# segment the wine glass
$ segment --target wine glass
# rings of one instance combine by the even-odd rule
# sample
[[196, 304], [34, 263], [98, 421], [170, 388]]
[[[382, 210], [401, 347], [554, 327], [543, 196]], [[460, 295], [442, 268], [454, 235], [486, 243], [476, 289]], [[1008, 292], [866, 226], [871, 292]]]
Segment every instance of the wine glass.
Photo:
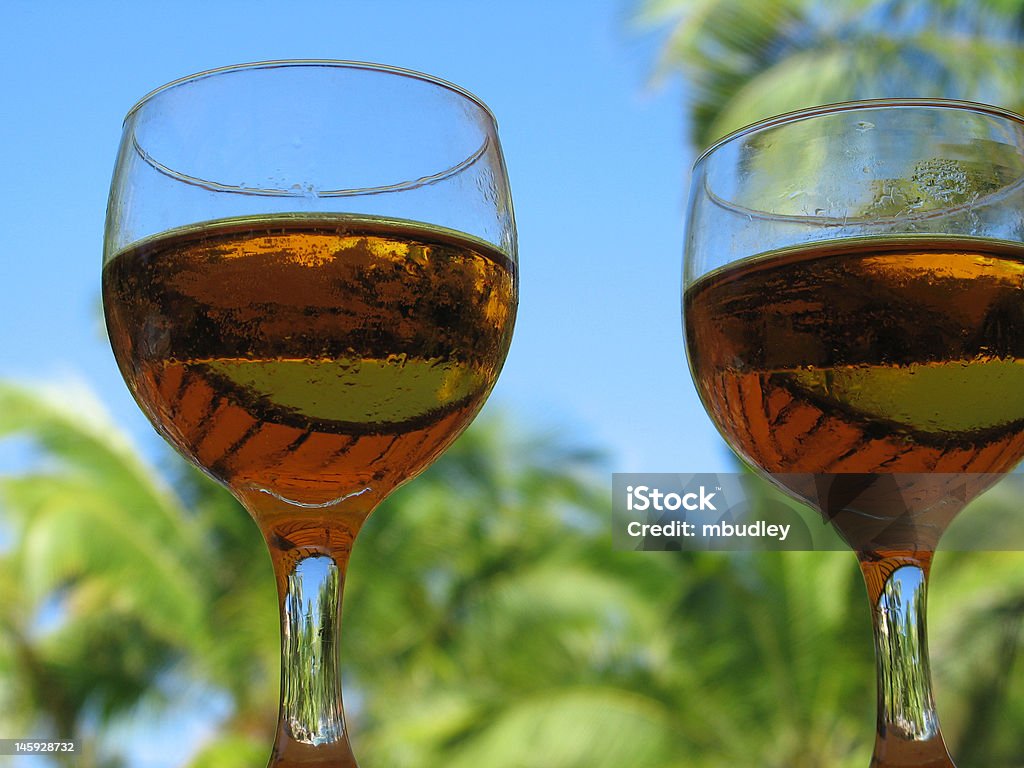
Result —
[[478, 98], [450, 83], [419, 73], [367, 63], [316, 60], [263, 62], [223, 68], [183, 78], [146, 95], [127, 115], [108, 203], [102, 293], [108, 330], [117, 363], [136, 401], [162, 435], [181, 453], [230, 489], [257, 522], [270, 551], [281, 601], [282, 679], [278, 729], [270, 766], [355, 765], [344, 721], [337, 652], [342, 589], [352, 544], [365, 519], [385, 496], [428, 466], [474, 418], [495, 382], [509, 347], [517, 303], [516, 231], [506, 171], [492, 114]]
[[831, 105], [776, 117], [740, 130], [706, 150], [694, 164], [685, 253], [683, 302], [688, 356], [697, 390], [710, 417], [738, 456], [785, 491], [821, 511], [857, 553], [872, 605], [877, 669], [877, 730], [872, 767], [952, 766], [941, 735], [932, 695], [925, 632], [926, 589], [932, 556], [942, 532], [958, 510], [1024, 457], [1024, 203], [1024, 118], [991, 106], [938, 100], [881, 100]]

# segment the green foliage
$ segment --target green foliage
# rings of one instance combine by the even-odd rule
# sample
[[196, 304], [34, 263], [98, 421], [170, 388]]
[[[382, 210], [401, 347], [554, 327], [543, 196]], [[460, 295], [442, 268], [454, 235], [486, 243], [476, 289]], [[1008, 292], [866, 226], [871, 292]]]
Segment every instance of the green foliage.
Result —
[[[731, 562], [724, 555], [612, 552], [607, 493], [595, 456], [548, 441], [516, 436], [511, 425], [494, 420], [474, 426], [430, 471], [386, 501], [362, 533], [350, 568], [343, 649], [354, 743], [370, 765], [520, 765], [538, 750], [550, 766], [721, 764], [723, 757], [760, 754], [765, 726], [792, 735], [781, 759], [789, 759], [802, 743], [793, 727], [816, 712], [843, 721], [844, 708], [817, 705], [819, 688], [831, 696], [854, 689], [864, 699], [870, 680], [847, 673], [842, 684], [814, 685], [815, 657], [794, 653], [794, 626], [807, 648], [830, 648], [848, 617], [830, 603], [788, 596], [788, 590], [821, 578], [814, 557], [785, 563]], [[194, 679], [226, 693], [234, 704], [215, 743], [184, 747], [180, 760], [198, 766], [224, 762], [226, 755], [255, 755], [273, 740], [277, 682], [276, 600], [269, 564], [254, 526], [224, 491], [176, 464], [173, 473], [181, 494], [172, 494], [87, 398], [66, 394], [54, 399], [5, 384], [2, 433], [30, 435], [40, 449], [34, 466], [0, 482], [11, 543], [0, 569], [5, 591], [0, 638], [0, 668], [27, 723], [97, 743], [96, 723], [111, 723], [143, 702], [160, 707], [161, 676]], [[767, 689], [751, 667], [780, 668]], [[49, 611], [60, 618], [51, 626], [37, 626], [34, 618]], [[785, 671], [795, 663], [806, 668], [797, 678]], [[32, 663], [11, 663], [18, 653]], [[794, 709], [778, 709], [780, 696]]]
[[267, 745], [251, 738], [228, 734], [203, 747], [190, 763], [190, 768], [250, 768], [261, 765], [267, 760]]
[[160, 681], [167, 675], [189, 675], [228, 689], [244, 707], [249, 696], [276, 696], [276, 623], [264, 597], [275, 589], [262, 543], [246, 515], [219, 488], [192, 480], [191, 509], [139, 455], [88, 393], [78, 391], [42, 392], [0, 382], [0, 437], [30, 437], [35, 460], [24, 471], [0, 478], [4, 548], [0, 557], [0, 665], [17, 706], [6, 710], [23, 714], [10, 725], [12, 735], [47, 732], [56, 737], [83, 739], [87, 754], [75, 765], [104, 765], [114, 758], [97, 747], [103, 734], [94, 725], [130, 715], [143, 703], [159, 706], [164, 697]]
[[31, 704], [22, 711], [35, 709], [55, 734], [76, 735], [88, 717], [108, 718], [125, 711], [154, 691], [158, 676], [182, 654], [203, 644], [206, 606], [193, 560], [202, 542], [177, 500], [101, 415], [95, 403], [82, 393], [46, 396], [6, 384], [0, 385], [0, 436], [31, 434], [41, 452], [41, 461], [29, 471], [0, 479], [5, 524], [15, 545], [3, 553], [1, 583], [5, 589], [0, 622], [13, 662], [9, 668], [12, 689]]
[[[348, 575], [342, 651], [354, 747], [366, 764], [403, 768], [491, 766], [710, 768], [740, 764], [771, 766], [864, 766], [870, 756], [874, 698], [871, 642], [864, 593], [852, 555], [846, 552], [736, 553], [617, 552], [611, 548], [607, 489], [599, 458], [553, 441], [521, 436], [512, 424], [492, 418], [473, 426], [433, 468], [384, 503], [362, 532]], [[207, 744], [181, 744], [176, 762], [193, 767], [262, 764], [275, 731], [278, 664], [276, 592], [257, 529], [225, 491], [176, 461], [169, 468], [177, 493], [143, 462], [91, 399], [77, 392], [50, 396], [6, 384], [0, 386], [0, 434], [31, 437], [38, 450], [30, 467], [0, 480], [7, 545], [0, 562], [0, 692], [3, 734], [35, 733], [82, 739], [89, 757], [75, 765], [113, 766], [123, 757], [103, 748], [102, 732], [140, 710], [172, 705], [170, 680], [198, 683], [227, 697], [232, 706]], [[989, 766], [1010, 765], [1024, 744], [1014, 724], [1024, 714], [1016, 658], [1024, 609], [1024, 573], [1018, 556], [991, 557], [967, 553], [940, 558], [933, 623], [940, 701], [955, 748]], [[996, 493], [968, 527], [983, 527], [1013, 501]]]
[[647, 24], [672, 26], [661, 64], [662, 73], [681, 71], [688, 80], [694, 142], [702, 148], [735, 129], [764, 118], [805, 107], [856, 99], [904, 97], [941, 97], [980, 101], [1019, 110], [1024, 106], [1023, 3], [1019, 0], [848, 0], [826, 3], [808, 0], [646, 0], [641, 17]]

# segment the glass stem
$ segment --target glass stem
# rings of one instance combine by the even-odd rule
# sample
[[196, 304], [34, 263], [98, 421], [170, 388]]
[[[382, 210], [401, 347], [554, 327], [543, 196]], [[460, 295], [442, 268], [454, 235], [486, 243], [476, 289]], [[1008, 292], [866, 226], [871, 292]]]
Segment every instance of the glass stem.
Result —
[[281, 720], [286, 735], [290, 740], [316, 746], [338, 742], [346, 738], [342, 705], [338, 651], [343, 575], [338, 563], [329, 556], [316, 554], [296, 561], [286, 577], [286, 588], [281, 598], [282, 620], [282, 653]]
[[350, 744], [343, 711], [340, 666], [340, 638], [342, 598], [348, 561], [356, 535], [378, 499], [355, 494], [328, 504], [301, 507], [264, 492], [246, 494], [246, 504], [264, 534], [273, 562], [280, 600], [282, 661], [279, 724], [269, 768], [288, 768], [314, 765], [335, 768], [358, 768]]
[[277, 768], [327, 762], [339, 768], [353, 768], [357, 765], [350, 746], [343, 711], [339, 655], [342, 597], [348, 552], [340, 556], [324, 553], [286, 553], [272, 551], [278, 576], [281, 619], [281, 693], [278, 728], [270, 767]]
[[860, 553], [860, 562], [872, 604], [874, 637], [877, 672], [877, 729], [872, 768], [955, 768], [942, 739], [932, 691], [927, 643], [926, 622], [927, 587], [932, 552], [916, 552], [897, 555]]

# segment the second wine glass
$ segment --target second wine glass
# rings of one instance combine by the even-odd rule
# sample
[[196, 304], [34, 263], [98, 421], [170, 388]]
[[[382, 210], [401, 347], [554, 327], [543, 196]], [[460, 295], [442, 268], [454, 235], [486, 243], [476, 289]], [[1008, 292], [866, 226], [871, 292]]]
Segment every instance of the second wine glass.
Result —
[[856, 552], [867, 586], [874, 619], [878, 705], [873, 767], [880, 768], [947, 768], [952, 765], [942, 738], [932, 695], [925, 630], [926, 588], [932, 557], [940, 537], [955, 513], [1024, 457], [1024, 292], [1024, 118], [992, 107], [958, 102], [899, 100], [839, 104], [773, 118], [731, 135], [704, 153], [695, 164], [689, 210], [683, 297], [687, 348], [694, 381], [707, 412], [737, 455], [788, 493], [820, 510]]
[[256, 63], [202, 73], [172, 83], [143, 98], [127, 115], [109, 200], [103, 278], [104, 307], [112, 347], [129, 389], [159, 432], [180, 452], [230, 489], [254, 517], [269, 547], [279, 589], [282, 648], [281, 712], [271, 766], [355, 765], [343, 716], [338, 656], [341, 596], [352, 543], [368, 515], [392, 490], [427, 467], [473, 419], [495, 382], [510, 344], [517, 302], [516, 235], [507, 177], [492, 114], [476, 97], [449, 83], [415, 72], [355, 62], [292, 61]]

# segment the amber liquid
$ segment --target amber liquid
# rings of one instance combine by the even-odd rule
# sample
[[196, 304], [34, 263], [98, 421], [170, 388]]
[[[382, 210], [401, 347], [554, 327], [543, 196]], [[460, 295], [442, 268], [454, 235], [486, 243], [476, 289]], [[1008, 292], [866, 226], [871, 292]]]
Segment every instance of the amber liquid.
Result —
[[517, 298], [516, 268], [506, 255], [479, 240], [409, 222], [362, 217], [283, 215], [215, 222], [158, 236], [119, 253], [104, 267], [103, 303], [113, 350], [133, 395], [161, 433], [186, 456], [235, 490], [258, 489], [304, 505], [323, 504], [346, 495], [368, 492], [379, 498], [426, 467], [474, 417], [497, 378], [510, 343]]
[[733, 449], [746, 461], [767, 473], [809, 473], [810, 481], [774, 474], [792, 493], [819, 506], [855, 548], [932, 549], [949, 519], [992, 480], [978, 473], [998, 474], [1014, 468], [1024, 453], [1024, 248], [970, 239], [925, 239], [860, 240], [840, 248], [814, 246], [757, 257], [699, 279], [684, 294], [688, 351], [695, 382], [706, 409]]

